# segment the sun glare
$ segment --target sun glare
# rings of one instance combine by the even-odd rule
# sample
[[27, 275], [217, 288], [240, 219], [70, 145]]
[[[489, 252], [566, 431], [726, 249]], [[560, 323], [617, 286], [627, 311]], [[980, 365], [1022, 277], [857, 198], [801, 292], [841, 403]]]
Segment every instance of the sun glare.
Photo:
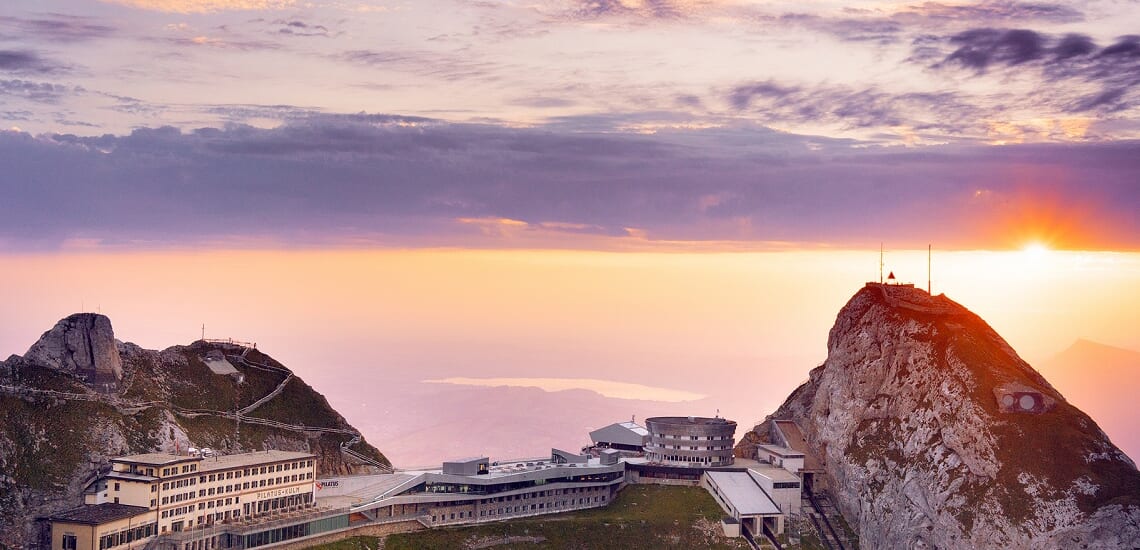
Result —
[[1033, 260], [1040, 260], [1047, 256], [1049, 249], [1046, 245], [1040, 242], [1030, 242], [1023, 247], [1023, 253], [1029, 258]]

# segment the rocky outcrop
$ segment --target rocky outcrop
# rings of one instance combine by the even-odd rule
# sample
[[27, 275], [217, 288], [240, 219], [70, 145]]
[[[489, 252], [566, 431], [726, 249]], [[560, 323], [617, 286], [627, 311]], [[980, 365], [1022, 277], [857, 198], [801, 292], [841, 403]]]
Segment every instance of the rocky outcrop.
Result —
[[[33, 540], [33, 518], [82, 504], [82, 492], [97, 472], [108, 468], [110, 457], [147, 452], [185, 452], [189, 446], [209, 447], [224, 453], [248, 452], [267, 448], [315, 453], [319, 476], [378, 472], [364, 462], [388, 464], [380, 452], [359, 438], [359, 434], [322, 396], [283, 365], [259, 351], [222, 343], [197, 342], [160, 351], [147, 350], [131, 343], [115, 343], [107, 317], [79, 313], [61, 321], [22, 357], [16, 355], [0, 363], [0, 460], [0, 549], [22, 547]], [[216, 374], [203, 359], [227, 356], [237, 373]], [[341, 451], [347, 445], [355, 455]]]
[[77, 313], [60, 320], [52, 329], [44, 333], [24, 356], [26, 360], [76, 377], [95, 389], [105, 392], [115, 392], [123, 375], [121, 358], [117, 348], [110, 319], [104, 315], [89, 313]]
[[967, 549], [978, 548], [1140, 548], [1140, 474], [1131, 460], [1114, 445], [1088, 416], [1071, 405], [983, 320], [944, 296], [933, 297], [913, 287], [867, 284], [841, 310], [828, 338], [828, 360], [810, 373], [809, 381], [795, 391], [772, 417], [797, 421], [811, 448], [825, 463], [834, 501], [852, 526], [857, 524], [862, 547]]

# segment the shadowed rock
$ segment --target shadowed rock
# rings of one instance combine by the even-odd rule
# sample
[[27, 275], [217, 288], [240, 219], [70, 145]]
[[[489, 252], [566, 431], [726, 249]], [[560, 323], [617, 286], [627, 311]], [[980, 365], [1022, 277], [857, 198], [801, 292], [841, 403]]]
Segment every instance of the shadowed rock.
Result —
[[94, 389], [108, 393], [117, 391], [119, 383], [122, 379], [122, 362], [116, 344], [110, 319], [103, 315], [91, 313], [77, 313], [60, 320], [52, 329], [44, 333], [24, 356], [27, 361], [75, 376]]

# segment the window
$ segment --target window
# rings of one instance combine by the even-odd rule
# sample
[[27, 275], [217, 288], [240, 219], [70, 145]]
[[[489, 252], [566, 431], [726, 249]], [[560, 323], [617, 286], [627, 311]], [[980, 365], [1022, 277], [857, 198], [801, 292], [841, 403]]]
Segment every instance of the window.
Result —
[[76, 550], [77, 546], [77, 539], [76, 535], [72, 534], [64, 534], [62, 538], [62, 550]]

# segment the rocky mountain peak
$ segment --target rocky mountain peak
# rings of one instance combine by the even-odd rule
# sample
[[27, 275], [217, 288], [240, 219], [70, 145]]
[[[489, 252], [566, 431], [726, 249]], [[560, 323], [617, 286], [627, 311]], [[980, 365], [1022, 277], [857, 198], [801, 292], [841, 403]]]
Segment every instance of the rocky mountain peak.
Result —
[[811, 372], [809, 381], [795, 391], [772, 417], [795, 420], [830, 475], [832, 497], [851, 523], [859, 525], [861, 542], [872, 548], [1140, 548], [1140, 475], [1132, 461], [1109, 440], [1093, 420], [1069, 403], [983, 320], [951, 299], [908, 286], [869, 283], [854, 295], [839, 314], [829, 336], [827, 361]]
[[104, 315], [92, 313], [75, 313], [61, 320], [51, 329], [44, 333], [23, 357], [27, 361], [75, 376], [94, 389], [105, 392], [115, 392], [123, 376], [122, 362], [116, 343], [110, 319]]

